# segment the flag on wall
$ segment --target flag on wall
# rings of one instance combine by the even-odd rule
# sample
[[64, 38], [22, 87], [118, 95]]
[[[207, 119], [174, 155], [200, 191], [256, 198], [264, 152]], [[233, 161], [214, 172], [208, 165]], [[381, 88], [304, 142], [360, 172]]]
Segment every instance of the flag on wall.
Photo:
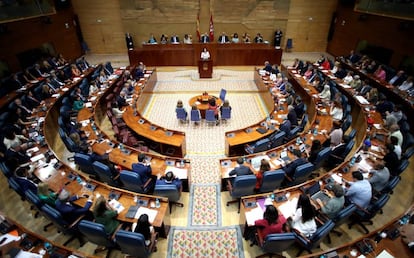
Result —
[[198, 42], [202, 41], [201, 40], [200, 27], [199, 29], [200, 24], [199, 15], [199, 11], [197, 15], [196, 28], [196, 33], [198, 38]]
[[210, 42], [213, 42], [214, 40], [214, 32], [213, 17], [211, 13], [210, 19], [210, 23], [209, 34]]

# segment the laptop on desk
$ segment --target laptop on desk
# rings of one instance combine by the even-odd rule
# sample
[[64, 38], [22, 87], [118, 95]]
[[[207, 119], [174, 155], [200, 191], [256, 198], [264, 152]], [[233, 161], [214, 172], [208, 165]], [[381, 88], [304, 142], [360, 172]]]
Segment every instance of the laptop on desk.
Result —
[[305, 193], [308, 194], [313, 201], [316, 201], [316, 199], [320, 199], [323, 203], [325, 203], [331, 198], [326, 193], [321, 190], [319, 182], [317, 182], [315, 183], [309, 187], [305, 188]]

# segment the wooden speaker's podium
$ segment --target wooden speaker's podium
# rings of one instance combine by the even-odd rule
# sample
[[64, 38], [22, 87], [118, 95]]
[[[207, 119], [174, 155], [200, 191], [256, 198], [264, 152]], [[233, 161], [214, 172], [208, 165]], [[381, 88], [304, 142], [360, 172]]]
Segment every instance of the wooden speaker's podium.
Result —
[[198, 63], [199, 78], [212, 78], [213, 64], [212, 60], [210, 59], [208, 60], [199, 60]]

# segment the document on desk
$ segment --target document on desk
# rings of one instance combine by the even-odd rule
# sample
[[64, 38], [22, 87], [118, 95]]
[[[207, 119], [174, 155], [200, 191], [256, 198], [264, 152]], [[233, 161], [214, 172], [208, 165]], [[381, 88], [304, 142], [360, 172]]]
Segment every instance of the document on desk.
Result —
[[331, 175], [332, 179], [334, 179], [334, 180], [337, 184], [341, 184], [342, 182], [342, 177], [337, 174], [335, 174], [335, 173]]
[[362, 96], [356, 96], [356, 98], [360, 104], [369, 104], [369, 102]]
[[298, 199], [299, 198], [295, 197], [285, 202], [278, 207], [278, 210], [283, 214], [285, 218], [291, 217], [295, 213], [297, 205]]
[[140, 206], [135, 216], [136, 220], [137, 219], [143, 214], [147, 214], [149, 219], [149, 222], [152, 223], [153, 223], [158, 212], [157, 210], [151, 209], [144, 207]]
[[263, 219], [263, 215], [264, 213], [261, 207], [259, 205], [249, 211], [245, 212], [246, 221], [247, 225], [252, 226], [254, 225], [256, 220], [261, 219]]
[[115, 199], [111, 199], [113, 200], [109, 201], [109, 204], [112, 208], [116, 210], [118, 214], [122, 212], [125, 208], [120, 202]]
[[378, 258], [394, 258], [394, 256], [390, 254], [387, 250], [383, 250], [378, 256], [375, 257]]
[[229, 173], [235, 168], [230, 167], [228, 168], [226, 168], [225, 176], [223, 177], [227, 178], [232, 177], [236, 177], [236, 175], [230, 176]]
[[174, 166], [167, 166], [165, 170], [165, 173], [169, 171], [173, 172], [173, 173], [177, 178], [182, 179], [186, 179], [188, 178], [187, 169], [182, 168], [178, 168]]
[[33, 157], [32, 156], [30, 160], [32, 161], [30, 162], [35, 162], [41, 159], [45, 158], [44, 154], [42, 153], [37, 155]]
[[269, 156], [265, 155], [260, 155], [262, 156], [258, 156], [251, 159], [251, 164], [254, 169], [257, 170], [259, 169], [261, 164], [261, 160], [264, 159], [269, 161], [270, 160]]
[[370, 165], [367, 161], [367, 159], [363, 158], [365, 159], [363, 159], [358, 163], [358, 167], [365, 171], [370, 171], [372, 168], [371, 163]]

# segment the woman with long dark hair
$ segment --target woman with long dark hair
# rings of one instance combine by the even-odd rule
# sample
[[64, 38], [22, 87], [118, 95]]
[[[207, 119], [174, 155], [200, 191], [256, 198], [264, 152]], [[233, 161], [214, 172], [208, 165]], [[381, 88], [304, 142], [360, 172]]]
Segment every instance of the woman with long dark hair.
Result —
[[286, 221], [285, 217], [280, 212], [280, 215], [277, 209], [277, 208], [272, 205], [267, 205], [263, 217], [263, 219], [257, 220], [255, 221], [255, 225], [258, 229], [262, 231], [262, 235], [264, 239], [268, 234], [278, 233], [282, 233], [284, 231], [283, 228]]
[[295, 229], [303, 234], [307, 237], [311, 237], [313, 233], [315, 233], [317, 229], [316, 221], [315, 220], [316, 212], [310, 201], [309, 197], [305, 194], [301, 194], [298, 200], [297, 207], [295, 214], [291, 218], [292, 220], [291, 227]]

